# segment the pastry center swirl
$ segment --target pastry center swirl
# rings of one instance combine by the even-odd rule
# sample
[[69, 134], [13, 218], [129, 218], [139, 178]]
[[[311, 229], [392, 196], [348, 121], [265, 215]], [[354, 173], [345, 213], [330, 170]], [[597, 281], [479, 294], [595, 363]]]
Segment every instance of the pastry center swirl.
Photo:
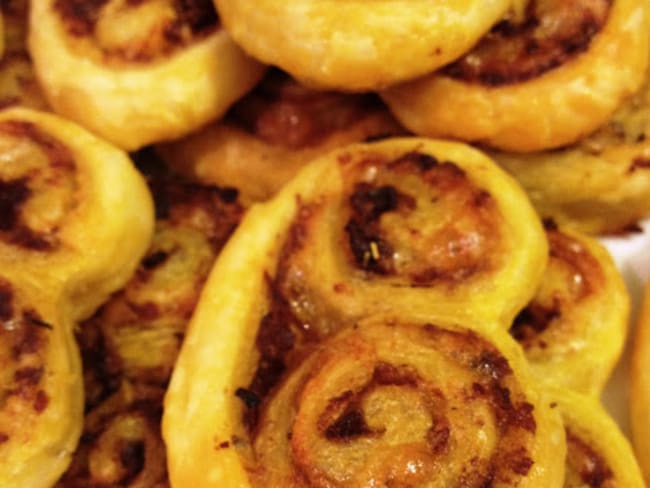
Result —
[[40, 252], [52, 252], [61, 244], [59, 232], [69, 214], [77, 205], [77, 183], [75, 177], [76, 166], [72, 155], [62, 143], [41, 131], [30, 123], [9, 121], [0, 124], [0, 149], [4, 157], [0, 163], [0, 239], [8, 244]]
[[[254, 443], [256, 451], [270, 478], [260, 481], [259, 487], [279, 482], [274, 476], [286, 466], [293, 479], [302, 478], [302, 486], [486, 486], [485, 483], [525, 477], [533, 465], [531, 447], [536, 431], [533, 405], [528, 402], [507, 361], [494, 347], [473, 333], [444, 330], [432, 325], [423, 326], [376, 324], [346, 331], [330, 340], [294, 371], [273, 395], [264, 400]], [[278, 460], [283, 453], [290, 459]]]
[[75, 38], [93, 38], [97, 46], [106, 58], [132, 62], [148, 62], [160, 57], [168, 56], [174, 51], [208, 35], [218, 27], [220, 21], [211, 0], [55, 0], [54, 7], [62, 19], [63, 25], [69, 35]]
[[423, 286], [443, 282], [454, 284], [491, 269], [496, 263], [490, 262], [499, 246], [499, 214], [492, 195], [474, 185], [462, 169], [452, 162], [437, 160], [431, 156], [414, 152], [408, 153], [377, 170], [372, 170], [372, 163], [362, 170], [376, 175], [365, 181], [354, 181], [347, 205], [348, 218], [345, 229], [351, 264], [375, 276], [379, 275], [399, 277], [413, 286]]

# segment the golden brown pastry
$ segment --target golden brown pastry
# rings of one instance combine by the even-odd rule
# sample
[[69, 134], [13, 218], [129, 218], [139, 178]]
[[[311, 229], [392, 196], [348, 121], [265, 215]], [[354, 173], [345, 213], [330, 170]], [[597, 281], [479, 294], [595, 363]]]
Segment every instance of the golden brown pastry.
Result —
[[153, 239], [135, 274], [123, 289], [113, 295], [101, 309], [79, 327], [77, 334], [83, 360], [86, 413], [82, 438], [69, 468], [57, 486], [72, 488], [95, 486], [128, 487], [157, 487], [168, 486], [164, 446], [160, 431], [163, 395], [190, 317], [193, 311], [206, 277], [218, 252], [238, 222], [242, 212], [234, 191], [180, 182], [177, 176], [160, 171], [147, 154], [139, 154], [156, 204], [157, 218]]
[[609, 0], [553, 1], [532, 0], [527, 5], [525, 18], [518, 22], [508, 21], [497, 24], [470, 53], [436, 73], [385, 91], [384, 98], [400, 121], [415, 133], [437, 137], [448, 137], [482, 144], [509, 151], [526, 152], [558, 147], [575, 142], [605, 123], [622, 101], [636, 91], [642, 82], [648, 61], [650, 4], [634, 0]]
[[54, 110], [76, 121], [124, 149], [133, 150], [153, 142], [179, 137], [222, 115], [232, 103], [249, 90], [263, 74], [263, 67], [245, 55], [231, 40], [222, 27], [210, 1], [204, 0], [181, 2], [169, 0], [86, 2], [79, 0], [36, 0], [32, 2], [29, 45], [39, 79]]
[[512, 9], [520, 11], [524, 2], [517, 0], [494, 0], [489, 2], [448, 0], [433, 3], [423, 0], [373, 2], [370, 6], [366, 1], [301, 0], [288, 3], [269, 0], [214, 0], [226, 28], [236, 41], [249, 53], [268, 64], [278, 66], [306, 84], [351, 91], [366, 91], [380, 88], [428, 73], [462, 55], [494, 24]]
[[19, 105], [39, 110], [47, 110], [48, 106], [35, 76], [31, 59], [26, 46], [28, 6], [27, 0], [7, 0], [2, 3], [2, 13], [4, 25], [4, 40], [5, 48], [4, 57], [0, 57], [0, 108], [15, 105]]
[[157, 151], [173, 169], [200, 183], [237, 187], [244, 202], [266, 200], [274, 194], [310, 160], [345, 144], [405, 133], [377, 97], [370, 95], [354, 95], [310, 89], [299, 84], [278, 70], [270, 70], [265, 78], [256, 88], [233, 107], [225, 119], [181, 140], [157, 146]]
[[650, 281], [646, 286], [643, 302], [638, 321], [638, 327], [635, 334], [631, 365], [630, 416], [632, 431], [632, 435], [635, 451], [644, 474], [646, 483], [650, 485], [650, 374]]
[[151, 198], [144, 182], [124, 152], [93, 136], [74, 124], [59, 117], [26, 109], [13, 108], [0, 111], [0, 196], [0, 458], [0, 486], [50, 487], [66, 468], [80, 433], [83, 411], [81, 368], [73, 332], [74, 325], [89, 315], [114, 291], [123, 285], [133, 272], [150, 239], [153, 221]]
[[644, 488], [645, 486], [639, 466], [629, 441], [623, 434], [616, 423], [595, 398], [585, 396], [561, 386], [550, 390], [554, 405], [560, 412], [565, 426], [567, 450], [564, 488]]
[[591, 135], [566, 148], [529, 154], [493, 152], [489, 154], [522, 184], [541, 216], [555, 220], [559, 225], [593, 234], [620, 233], [634, 228], [639, 220], [650, 214], [650, 108], [650, 76], [646, 75], [645, 82], [638, 92], [619, 107], [608, 122]]
[[310, 163], [269, 202], [252, 207], [220, 255], [204, 289], [175, 368], [165, 402], [163, 433], [168, 451], [171, 483], [180, 486], [362, 486], [366, 484], [414, 486], [454, 479], [479, 487], [489, 480], [499, 486], [557, 486], [563, 478], [564, 435], [555, 412], [532, 385], [522, 352], [505, 331], [504, 317], [513, 318], [524, 296], [531, 297], [545, 265], [547, 251], [543, 231], [523, 193], [482, 154], [462, 144], [411, 138], [348, 146]]
[[625, 284], [608, 251], [594, 239], [578, 233], [559, 228], [549, 221], [546, 227], [549, 244], [549, 259], [546, 271], [535, 297], [518, 315], [510, 329], [510, 333], [522, 346], [534, 374], [540, 381], [557, 385], [597, 397], [601, 394], [605, 384], [621, 355], [627, 332], [630, 303]]

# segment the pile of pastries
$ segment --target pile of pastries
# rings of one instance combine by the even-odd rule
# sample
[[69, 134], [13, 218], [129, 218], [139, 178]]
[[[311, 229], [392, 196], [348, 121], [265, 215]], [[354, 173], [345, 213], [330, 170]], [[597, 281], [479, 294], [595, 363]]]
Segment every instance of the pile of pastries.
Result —
[[[634, 0], [352, 1], [194, 0], [6, 0], [0, 10], [0, 486], [34, 488], [173, 487], [643, 487], [650, 483], [650, 284], [636, 329], [630, 329], [631, 301], [622, 276], [597, 236], [639, 232], [639, 222], [650, 215], [650, 3]], [[629, 439], [599, 400], [627, 342], [633, 344], [629, 407], [632, 431]]]

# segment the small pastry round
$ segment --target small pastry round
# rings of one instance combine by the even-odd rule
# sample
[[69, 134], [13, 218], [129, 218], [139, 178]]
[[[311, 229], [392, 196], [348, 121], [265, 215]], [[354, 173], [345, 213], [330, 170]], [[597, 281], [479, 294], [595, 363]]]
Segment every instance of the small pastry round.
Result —
[[524, 21], [499, 23], [470, 53], [437, 73], [385, 90], [383, 97], [399, 120], [416, 134], [460, 139], [510, 151], [526, 152], [558, 147], [574, 142], [588, 134], [604, 123], [625, 98], [633, 94], [641, 85], [647, 64], [649, 51], [650, 5], [636, 0], [613, 0], [549, 1], [533, 0], [528, 4]]
[[76, 324], [90, 314], [112, 293], [123, 285], [134, 271], [149, 242], [153, 225], [153, 206], [146, 185], [125, 153], [60, 117], [23, 108], [13, 108], [0, 111], [0, 267], [2, 271], [0, 282], [0, 440], [0, 486], [50, 487], [64, 471], [79, 437], [83, 415], [82, 373], [73, 331]]
[[355, 95], [310, 89], [299, 84], [278, 70], [270, 70], [262, 83], [235, 105], [225, 119], [181, 140], [157, 146], [157, 152], [172, 169], [200, 183], [236, 187], [244, 203], [269, 199], [274, 194], [310, 160], [346, 144], [406, 133], [394, 119], [378, 97], [371, 95]]
[[592, 234], [620, 233], [636, 226], [637, 222], [650, 214], [650, 108], [650, 72], [641, 89], [618, 108], [609, 121], [593, 134], [575, 144], [562, 149], [522, 155], [514, 153], [496, 152], [489, 153], [499, 164], [516, 178], [525, 189], [542, 218], [550, 218], [564, 228], [571, 228]]
[[549, 394], [560, 413], [565, 426], [567, 454], [564, 488], [644, 488], [645, 486], [639, 465], [629, 442], [614, 421], [595, 398], [585, 396], [564, 387], [550, 387]]
[[55, 111], [75, 121], [124, 149], [133, 150], [150, 143], [179, 137], [222, 115], [232, 103], [253, 87], [262, 75], [264, 68], [244, 54], [221, 28], [211, 2], [204, 0], [177, 2], [170, 0], [149, 0], [135, 3], [122, 0], [89, 3], [77, 0], [36, 0], [31, 4], [29, 45], [37, 74], [49, 102]]
[[549, 259], [546, 271], [535, 297], [518, 315], [510, 329], [510, 333], [522, 346], [535, 376], [540, 380], [595, 396], [601, 393], [608, 378], [621, 355], [627, 332], [630, 304], [624, 281], [608, 251], [596, 240], [576, 232], [559, 229], [549, 222], [546, 229], [549, 242]]
[[214, 0], [220, 16], [231, 35], [245, 50], [266, 63], [280, 67], [304, 83], [348, 91], [369, 91], [426, 74], [459, 57], [513, 7], [520, 9], [523, 2], [518, 0], [462, 1], [438, 1], [433, 4], [424, 0], [374, 2], [370, 8], [365, 1], [302, 0], [289, 3], [270, 0]]
[[646, 286], [643, 302], [638, 322], [638, 327], [634, 338], [631, 365], [630, 416], [632, 431], [632, 435], [635, 451], [643, 471], [646, 483], [650, 484], [650, 418], [648, 414], [650, 410], [650, 287], [650, 280]]

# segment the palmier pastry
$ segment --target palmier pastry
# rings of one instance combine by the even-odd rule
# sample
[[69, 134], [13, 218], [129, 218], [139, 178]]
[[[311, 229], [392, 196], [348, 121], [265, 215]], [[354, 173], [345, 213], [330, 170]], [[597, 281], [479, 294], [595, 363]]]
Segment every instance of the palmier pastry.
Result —
[[50, 487], [66, 468], [79, 436], [83, 417], [82, 379], [77, 347], [73, 335], [74, 326], [91, 313], [114, 291], [123, 285], [134, 271], [149, 242], [154, 221], [151, 198], [144, 182], [125, 153], [90, 134], [74, 124], [56, 116], [15, 107], [0, 112], [0, 216], [0, 377], [0, 486]]
[[535, 374], [540, 380], [595, 396], [599, 395], [621, 354], [626, 336], [630, 303], [625, 284], [608, 251], [596, 240], [576, 232], [560, 229], [548, 222], [549, 258], [548, 266], [535, 297], [517, 316], [509, 332], [522, 346]]
[[648, 60], [650, 5], [634, 0], [612, 0], [550, 1], [532, 0], [528, 4], [523, 22], [502, 21], [468, 54], [434, 74], [387, 90], [383, 96], [399, 120], [416, 133], [429, 136], [454, 138], [483, 144], [510, 151], [525, 152], [557, 147], [569, 144], [588, 134], [604, 123], [625, 98], [633, 94], [642, 82]]
[[650, 77], [647, 73], [643, 87], [619, 108], [605, 125], [588, 137], [566, 148], [522, 155], [514, 153], [493, 152], [489, 154], [518, 180], [526, 190], [536, 208], [543, 218], [551, 218], [564, 227], [568, 227], [593, 234], [619, 233], [635, 227], [638, 221], [650, 214], [650, 109]]
[[165, 451], [160, 431], [163, 395], [189, 318], [193, 311], [203, 284], [218, 252], [238, 222], [242, 211], [233, 191], [180, 182], [176, 176], [159, 171], [146, 155], [144, 164], [156, 205], [157, 221], [152, 243], [131, 280], [79, 328], [78, 336], [83, 362], [86, 397], [86, 414], [82, 439], [70, 467], [61, 480], [60, 487], [70, 488], [94, 486], [139, 487], [167, 486]]
[[[482, 486], [490, 478], [498, 486], [557, 486], [563, 478], [563, 434], [554, 411], [532, 388], [522, 353], [501, 322], [525, 295], [533, 296], [529, 285], [538, 281], [547, 256], [543, 231], [523, 193], [482, 154], [462, 144], [406, 138], [345, 147], [309, 164], [269, 202], [251, 208], [217, 260], [189, 328], [166, 395], [163, 427], [172, 484], [211, 486], [355, 486], [373, 485], [420, 486], [438, 480], [462, 480], [468, 486]], [[473, 330], [458, 327], [458, 323], [472, 324]]]
[[26, 46], [28, 6], [27, 0], [7, 0], [2, 3], [2, 14], [4, 22], [5, 44], [4, 56], [0, 60], [0, 109], [8, 106], [19, 105], [39, 110], [47, 110], [48, 106], [35, 76], [31, 59]]
[[379, 99], [371, 95], [349, 95], [328, 91], [319, 91], [302, 86], [278, 70], [270, 70], [260, 85], [235, 105], [225, 119], [179, 141], [159, 145], [156, 150], [173, 169], [200, 183], [237, 187], [244, 202], [267, 200], [307, 162], [337, 147], [356, 142], [405, 133]]
[[650, 418], [648, 414], [650, 406], [650, 282], [647, 283], [638, 323], [638, 327], [635, 334], [631, 365], [630, 415], [632, 434], [635, 450], [643, 471], [646, 483], [650, 484]]
[[37, 0], [32, 2], [29, 45], [39, 79], [54, 110], [76, 121], [124, 149], [133, 150], [149, 143], [182, 136], [224, 113], [230, 105], [252, 87], [262, 75], [263, 68], [244, 54], [221, 28], [211, 3], [207, 0], [180, 2], [169, 0], [150, 0], [139, 2], [116, 0], [87, 3], [82, 0]]
[[474, 1], [439, 1], [432, 4], [424, 0], [394, 1], [374, 3], [371, 9], [365, 1], [302, 0], [289, 3], [266, 0], [215, 0], [219, 14], [231, 35], [245, 50], [264, 62], [282, 68], [304, 83], [350, 91], [368, 91], [426, 74], [459, 57], [514, 6], [517, 12], [521, 10], [523, 2], [518, 0]]

